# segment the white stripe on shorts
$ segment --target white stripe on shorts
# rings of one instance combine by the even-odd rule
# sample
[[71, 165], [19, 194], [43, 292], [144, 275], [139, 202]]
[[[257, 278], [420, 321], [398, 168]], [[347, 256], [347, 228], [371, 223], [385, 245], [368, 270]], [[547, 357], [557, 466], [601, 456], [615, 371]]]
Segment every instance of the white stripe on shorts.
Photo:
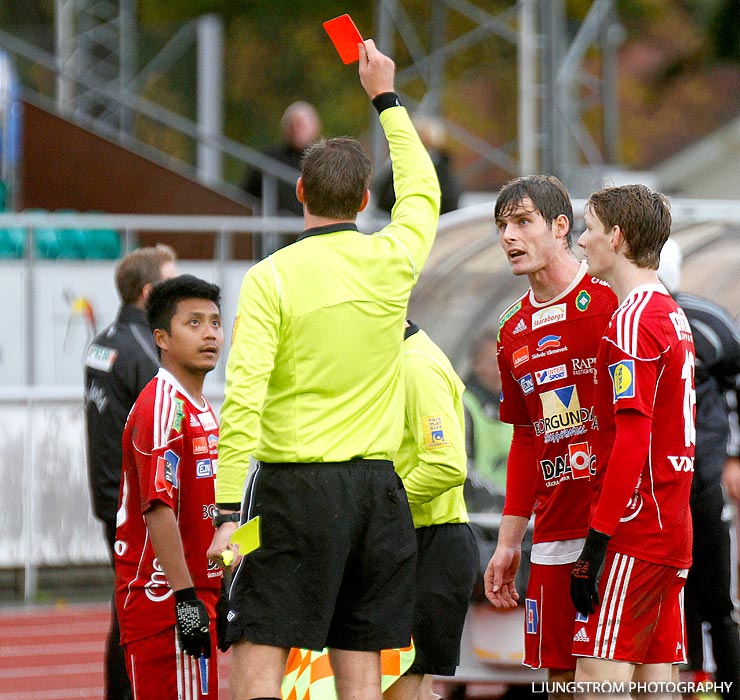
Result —
[[599, 612], [599, 619], [595, 638], [593, 655], [597, 658], [613, 658], [619, 631], [620, 619], [629, 585], [630, 576], [635, 559], [616, 552], [609, 574]]

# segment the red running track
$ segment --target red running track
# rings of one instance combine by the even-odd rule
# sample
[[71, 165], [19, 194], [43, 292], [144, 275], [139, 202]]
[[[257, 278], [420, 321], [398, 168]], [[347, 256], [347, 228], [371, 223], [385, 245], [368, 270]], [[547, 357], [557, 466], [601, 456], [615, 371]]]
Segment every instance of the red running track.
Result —
[[[104, 650], [109, 623], [110, 609], [108, 603], [91, 604], [65, 604], [45, 606], [0, 608], [0, 700], [104, 700]], [[228, 700], [228, 655], [219, 654], [220, 700]]]

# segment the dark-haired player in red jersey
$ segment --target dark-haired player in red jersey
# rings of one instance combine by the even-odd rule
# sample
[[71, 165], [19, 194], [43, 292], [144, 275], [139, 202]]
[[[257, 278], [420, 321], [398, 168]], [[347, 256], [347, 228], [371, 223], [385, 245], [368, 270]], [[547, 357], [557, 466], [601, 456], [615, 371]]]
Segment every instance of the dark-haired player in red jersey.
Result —
[[501, 420], [515, 425], [508, 462], [505, 504], [496, 549], [485, 574], [486, 594], [495, 607], [515, 608], [519, 598], [514, 583], [521, 556], [521, 543], [530, 517], [535, 513], [530, 575], [525, 604], [525, 666], [548, 669], [551, 682], [572, 681], [576, 662], [571, 653], [572, 625], [576, 613], [569, 600], [570, 571], [582, 548], [587, 531], [594, 463], [596, 459], [593, 373], [599, 339], [617, 303], [608, 285], [587, 275], [586, 266], [575, 259], [570, 246], [573, 217], [569, 195], [558, 178], [543, 176], [516, 178], [501, 189], [495, 205], [495, 219], [500, 232], [500, 242], [515, 275], [527, 275], [531, 289], [501, 316], [498, 355], [502, 386]]
[[666, 197], [639, 184], [602, 189], [591, 196], [586, 205], [585, 230], [578, 242], [587, 255], [589, 272], [609, 282], [621, 302], [601, 340], [596, 368], [596, 409], [599, 422], [598, 448], [602, 459], [598, 465], [589, 534], [571, 577], [571, 597], [580, 614], [575, 626], [573, 652], [578, 656], [576, 681], [672, 681], [675, 663], [685, 662], [685, 648], [682, 593], [691, 558], [692, 534], [689, 497], [694, 466], [695, 423], [694, 346], [688, 319], [657, 278], [660, 250], [670, 234], [671, 216]]
[[115, 545], [116, 605], [133, 697], [142, 700], [218, 700], [218, 684], [215, 648], [215, 609], [219, 595], [223, 571], [206, 557], [213, 532], [214, 487], [219, 429], [216, 416], [202, 392], [205, 377], [216, 365], [223, 341], [219, 287], [187, 274], [156, 284], [147, 301], [147, 315], [161, 359], [161, 369], [140, 394], [129, 415], [123, 434], [123, 466]]

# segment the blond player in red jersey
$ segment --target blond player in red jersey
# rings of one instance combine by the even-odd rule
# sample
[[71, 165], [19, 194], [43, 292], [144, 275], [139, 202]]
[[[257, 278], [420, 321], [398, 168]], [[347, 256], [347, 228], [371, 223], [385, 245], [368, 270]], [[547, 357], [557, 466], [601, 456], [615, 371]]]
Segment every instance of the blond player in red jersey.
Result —
[[[571, 577], [571, 597], [579, 613], [574, 630], [573, 653], [578, 656], [576, 681], [672, 681], [674, 664], [686, 661], [682, 602], [683, 588], [691, 558], [692, 535], [689, 496], [694, 466], [695, 421], [694, 345], [687, 317], [657, 278], [660, 251], [670, 234], [671, 218], [666, 197], [639, 184], [604, 189], [592, 195], [586, 205], [585, 230], [578, 242], [587, 256], [589, 273], [609, 282], [620, 302], [600, 343], [596, 366], [596, 412], [599, 423], [598, 448], [604, 459], [598, 463], [589, 534]], [[653, 686], [658, 697], [671, 686]]]
[[571, 652], [572, 624], [576, 613], [569, 600], [570, 572], [587, 536], [593, 467], [599, 455], [594, 442], [595, 432], [593, 371], [599, 339], [616, 305], [616, 297], [606, 284], [591, 277], [570, 250], [573, 215], [569, 195], [557, 177], [535, 176], [513, 179], [499, 191], [494, 213], [501, 244], [515, 275], [526, 275], [532, 288], [501, 316], [497, 356], [502, 382], [501, 420], [515, 425], [508, 459], [505, 506], [496, 549], [485, 573], [485, 594], [496, 608], [516, 608], [519, 597], [514, 584], [521, 556], [521, 544], [530, 517], [535, 514], [530, 574], [525, 602], [524, 664], [534, 668], [547, 668], [550, 682], [572, 682], [576, 661]]

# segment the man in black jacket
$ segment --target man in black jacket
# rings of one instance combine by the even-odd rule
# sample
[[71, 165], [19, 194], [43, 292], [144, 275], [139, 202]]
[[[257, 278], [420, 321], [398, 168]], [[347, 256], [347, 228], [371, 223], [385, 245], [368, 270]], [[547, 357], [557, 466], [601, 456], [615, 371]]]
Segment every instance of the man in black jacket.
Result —
[[[130, 410], [144, 386], [153, 378], [159, 367], [158, 353], [146, 319], [145, 304], [153, 285], [162, 280], [175, 276], [175, 252], [168, 245], [138, 249], [122, 258], [116, 267], [115, 282], [122, 303], [116, 321], [100, 333], [88, 348], [85, 361], [85, 406], [89, 479], [94, 515], [104, 523], [106, 540], [113, 560], [121, 470], [123, 429]], [[128, 700], [132, 694], [119, 641], [118, 623], [114, 606], [106, 653], [106, 696], [108, 700]]]
[[703, 666], [702, 623], [708, 623], [716, 667], [715, 680], [724, 683], [723, 699], [740, 699], [740, 637], [735, 616], [731, 580], [732, 555], [728, 519], [723, 517], [724, 497], [722, 490], [723, 467], [730, 456], [728, 451], [730, 431], [727, 392], [733, 389], [740, 370], [740, 335], [728, 312], [705, 298], [677, 291], [680, 285], [681, 252], [677, 243], [669, 238], [661, 254], [659, 277], [686, 314], [693, 334], [696, 353], [695, 385], [696, 389], [696, 437], [695, 468], [690, 499], [694, 535], [692, 551], [693, 561], [685, 586], [685, 600], [689, 665], [691, 671], [701, 671]]

